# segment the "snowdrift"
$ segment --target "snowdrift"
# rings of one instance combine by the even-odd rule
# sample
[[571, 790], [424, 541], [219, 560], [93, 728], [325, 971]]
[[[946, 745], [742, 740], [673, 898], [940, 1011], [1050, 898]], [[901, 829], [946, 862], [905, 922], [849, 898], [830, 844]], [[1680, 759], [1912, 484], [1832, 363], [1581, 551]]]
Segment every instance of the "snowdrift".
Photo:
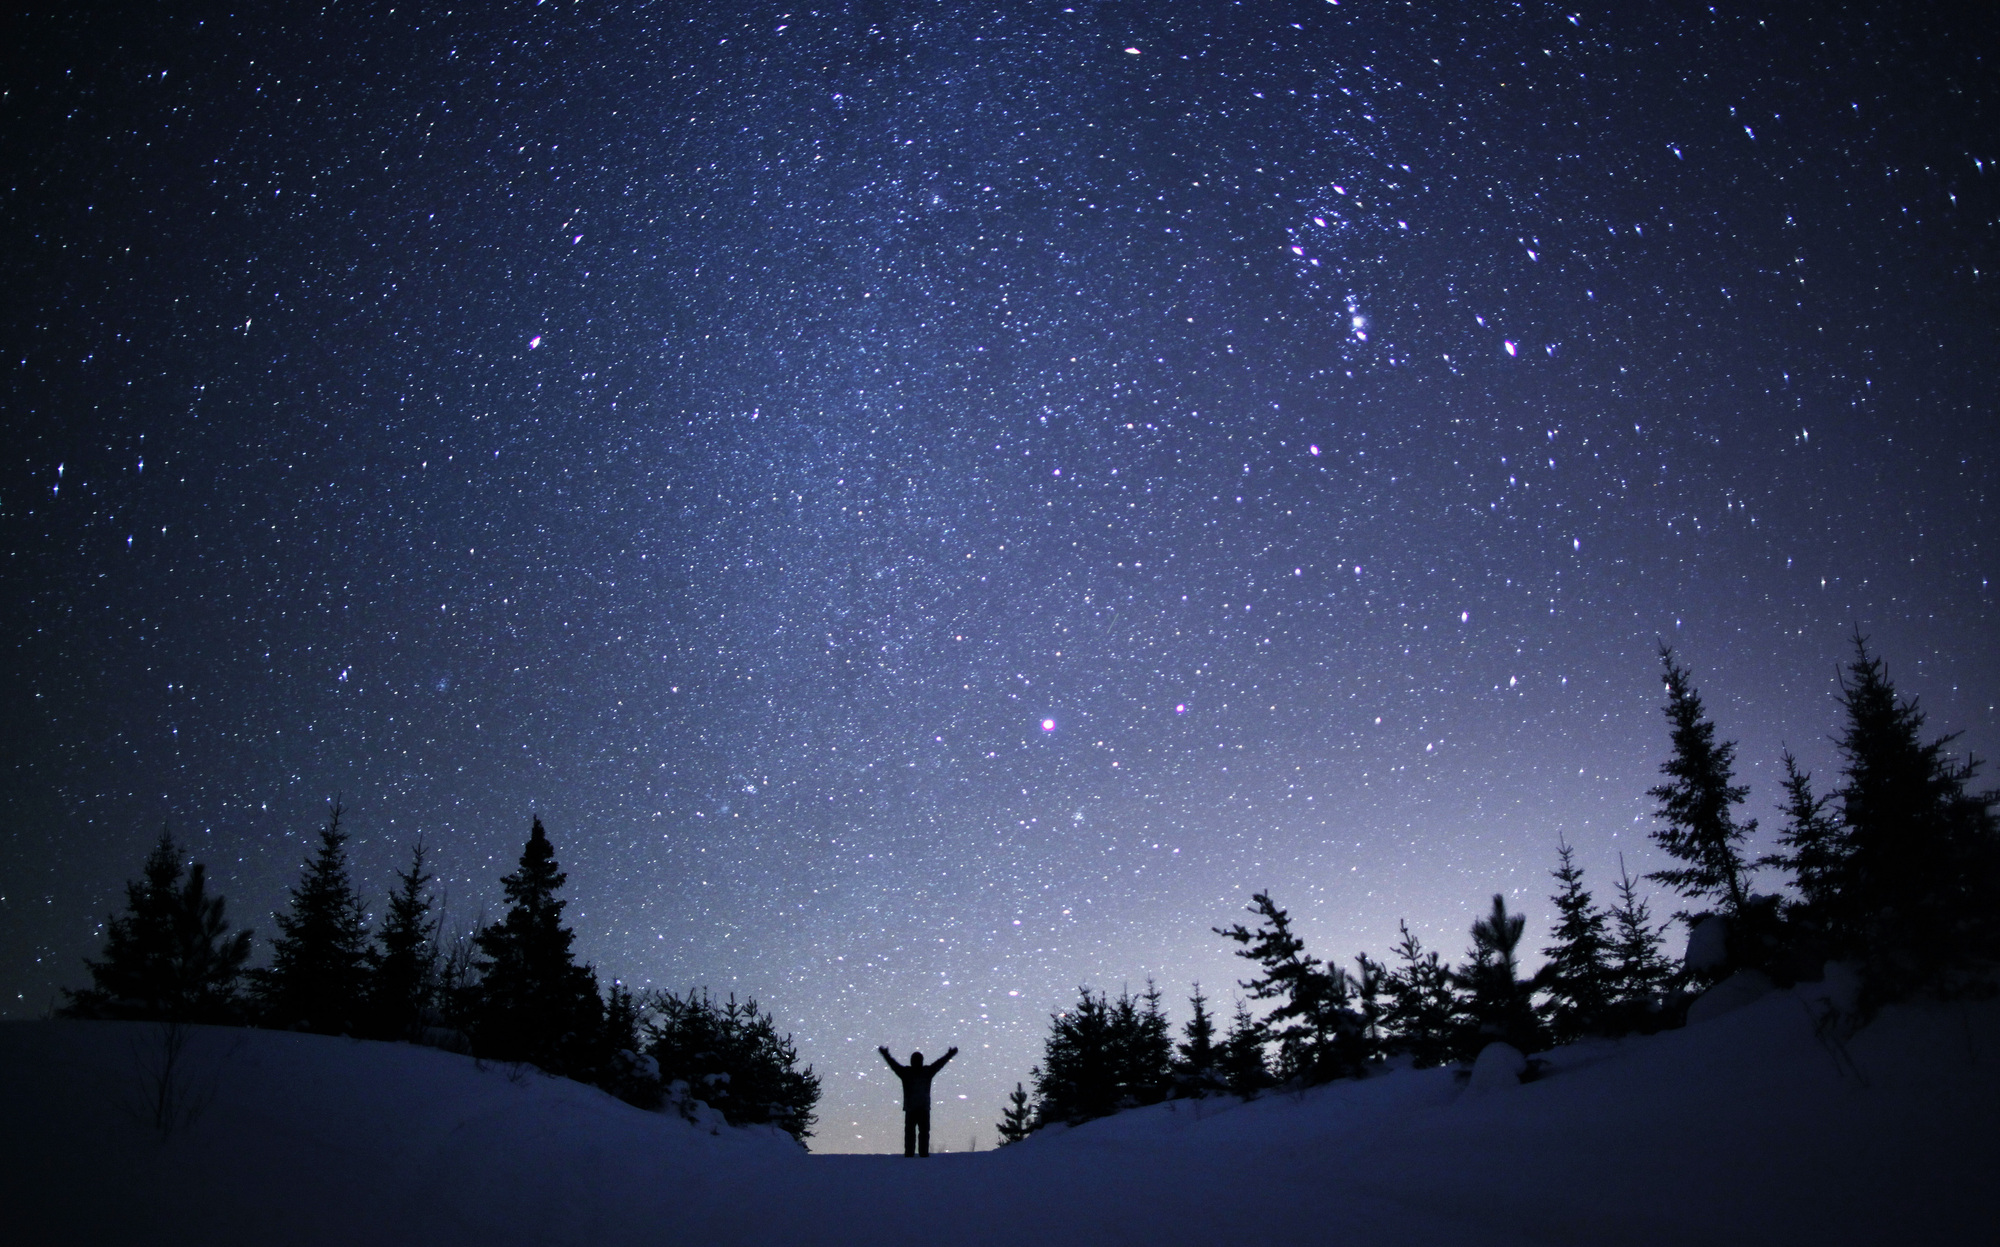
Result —
[[999, 1152], [931, 1157], [809, 1156], [776, 1130], [711, 1130], [631, 1108], [589, 1087], [424, 1048], [266, 1032], [200, 1029], [185, 1056], [187, 1106], [200, 1112], [163, 1138], [141, 1104], [159, 1029], [131, 1023], [0, 1023], [0, 1196], [11, 1242], [270, 1244], [916, 1244], [1332, 1242], [1383, 1244], [1836, 1244], [1988, 1242], [1995, 1219], [1991, 1186], [2000, 1146], [2000, 1003], [1894, 1007], [1849, 1040], [1815, 1034], [1812, 991], [1775, 991], [1683, 1031], [1556, 1050], [1538, 1081], [1474, 1091], [1448, 1071], [1404, 1071], [1251, 1102], [1183, 1100], [1037, 1136]]

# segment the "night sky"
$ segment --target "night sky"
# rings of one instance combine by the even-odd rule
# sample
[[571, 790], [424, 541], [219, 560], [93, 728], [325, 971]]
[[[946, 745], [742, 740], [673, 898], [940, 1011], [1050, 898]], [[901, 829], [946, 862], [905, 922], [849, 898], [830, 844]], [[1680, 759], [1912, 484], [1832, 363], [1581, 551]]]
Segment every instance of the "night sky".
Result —
[[0, 90], [0, 644], [0, 1012], [39, 1017], [82, 970], [161, 825], [172, 824], [260, 940], [337, 792], [373, 908], [419, 835], [434, 852], [455, 930], [492, 915], [536, 813], [558, 848], [580, 952], [607, 980], [754, 995], [826, 1078], [818, 1149], [893, 1148], [898, 1100], [874, 1047], [965, 1050], [938, 1082], [940, 1144], [981, 1143], [1075, 988], [1163, 987], [1178, 1023], [1197, 978], [1227, 1013], [1241, 965], [1212, 931], [1269, 887], [1322, 956], [1388, 951], [1399, 918], [1453, 959], [1496, 889], [1526, 911], [1539, 948], [1559, 835], [1605, 894], [1619, 867], [1657, 868], [1646, 792], [1667, 749], [1655, 644], [1677, 646], [1753, 787], [1745, 813], [1773, 825], [1782, 746], [1830, 782], [1837, 669], [1858, 626], [1961, 748], [1998, 750], [2000, 103], [1994, 22], [1926, 7], [1312, 3], [515, 3], [163, 7], [9, 17]]

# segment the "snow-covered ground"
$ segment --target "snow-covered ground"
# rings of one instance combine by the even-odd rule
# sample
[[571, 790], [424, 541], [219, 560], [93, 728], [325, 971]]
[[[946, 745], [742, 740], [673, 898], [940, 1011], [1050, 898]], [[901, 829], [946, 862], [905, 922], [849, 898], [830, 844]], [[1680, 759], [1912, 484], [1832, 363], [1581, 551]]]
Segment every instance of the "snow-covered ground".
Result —
[[1893, 1008], [1842, 1046], [1817, 1040], [1801, 995], [1779, 992], [1680, 1032], [1557, 1050], [1541, 1081], [1470, 1093], [1446, 1071], [1401, 1072], [1243, 1104], [1216, 1100], [1158, 1105], [993, 1152], [931, 1157], [811, 1156], [771, 1130], [706, 1132], [676, 1117], [639, 1112], [591, 1088], [425, 1048], [269, 1032], [200, 1030], [189, 1048], [184, 1088], [199, 1116], [163, 1139], [139, 1107], [160, 1032], [136, 1023], [0, 1022], [0, 1233], [9, 1243], [398, 1244], [1025, 1244], [1306, 1242], [1369, 1244], [1914, 1244], [1994, 1242], [2000, 1153], [2000, 1003]]

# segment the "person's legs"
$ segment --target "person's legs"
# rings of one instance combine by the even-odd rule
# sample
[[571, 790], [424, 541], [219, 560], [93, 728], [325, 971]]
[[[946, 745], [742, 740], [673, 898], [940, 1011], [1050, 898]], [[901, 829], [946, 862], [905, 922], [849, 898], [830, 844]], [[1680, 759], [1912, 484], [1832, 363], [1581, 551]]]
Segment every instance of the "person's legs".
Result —
[[930, 1119], [927, 1113], [917, 1120], [917, 1155], [921, 1157], [928, 1157], [929, 1149]]
[[917, 1155], [916, 1147], [917, 1133], [917, 1118], [912, 1114], [906, 1113], [904, 1134], [905, 1152], [905, 1157], [913, 1157]]

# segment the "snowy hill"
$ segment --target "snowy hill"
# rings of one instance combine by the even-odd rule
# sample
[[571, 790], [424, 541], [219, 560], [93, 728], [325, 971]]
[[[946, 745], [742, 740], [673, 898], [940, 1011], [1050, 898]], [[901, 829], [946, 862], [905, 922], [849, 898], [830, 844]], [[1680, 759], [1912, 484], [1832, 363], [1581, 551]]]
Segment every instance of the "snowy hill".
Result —
[[1816, 1039], [1801, 993], [1780, 992], [1681, 1032], [1559, 1049], [1541, 1081], [1479, 1094], [1442, 1071], [1407, 1071], [1254, 1101], [1178, 1101], [1039, 1136], [999, 1152], [931, 1157], [810, 1156], [775, 1130], [715, 1132], [631, 1108], [592, 1088], [424, 1048], [269, 1032], [198, 1030], [184, 1059], [196, 1118], [164, 1139], [143, 1118], [144, 1064], [158, 1053], [158, 1028], [121, 1023], [0, 1022], [0, 1202], [10, 1243], [421, 1244], [829, 1243], [834, 1244], [1345, 1242], [1383, 1244], [1654, 1243], [1862, 1244], [1989, 1241], [1995, 1217], [1990, 1187], [2000, 1150], [2000, 1004], [1895, 1007], [1843, 1045]]

